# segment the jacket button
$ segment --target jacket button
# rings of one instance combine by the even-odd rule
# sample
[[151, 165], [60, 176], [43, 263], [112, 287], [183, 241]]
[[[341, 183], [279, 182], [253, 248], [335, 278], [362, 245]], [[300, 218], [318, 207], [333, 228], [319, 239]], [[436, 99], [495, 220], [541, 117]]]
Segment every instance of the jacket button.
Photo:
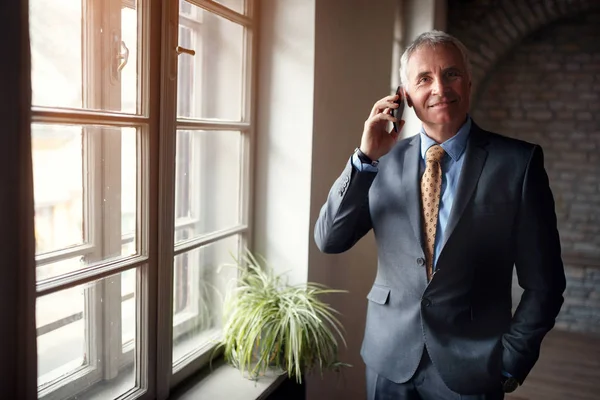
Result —
[[431, 300], [427, 298], [424, 298], [422, 301], [423, 306], [428, 307], [431, 305]]
[[417, 264], [420, 266], [424, 266], [425, 264], [425, 260], [422, 258], [418, 258], [417, 260]]

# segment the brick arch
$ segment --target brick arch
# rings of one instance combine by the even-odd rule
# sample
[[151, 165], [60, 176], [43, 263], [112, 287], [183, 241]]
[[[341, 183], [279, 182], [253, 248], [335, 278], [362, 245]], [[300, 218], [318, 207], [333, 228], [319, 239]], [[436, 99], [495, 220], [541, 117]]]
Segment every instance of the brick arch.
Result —
[[473, 83], [473, 92], [476, 96], [482, 82], [495, 66], [499, 60], [526, 37], [543, 27], [555, 21], [573, 16], [583, 12], [594, 10], [600, 10], [600, 1], [596, 0], [496, 0], [488, 6], [477, 17], [477, 22], [471, 23], [464, 27], [452, 30], [453, 34], [459, 38], [469, 48], [472, 63]]

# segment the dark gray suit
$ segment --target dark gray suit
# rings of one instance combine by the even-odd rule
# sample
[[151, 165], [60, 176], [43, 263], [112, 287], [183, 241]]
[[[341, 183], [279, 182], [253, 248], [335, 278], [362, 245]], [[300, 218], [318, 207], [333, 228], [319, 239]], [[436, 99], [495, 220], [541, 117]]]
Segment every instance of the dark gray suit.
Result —
[[[437, 271], [429, 285], [426, 276], [421, 228], [419, 183], [420, 135], [399, 141], [392, 150], [380, 160], [379, 172], [359, 172], [349, 163], [334, 184], [315, 226], [315, 240], [320, 250], [327, 253], [340, 253], [349, 249], [372, 228], [378, 245], [378, 269], [374, 284], [370, 292], [365, 335], [361, 352], [364, 361], [371, 370], [396, 383], [407, 382], [416, 371], [425, 348], [445, 384], [456, 393], [479, 394], [499, 389], [501, 370], [506, 370], [522, 382], [536, 362], [544, 335], [552, 328], [563, 301], [565, 281], [552, 194], [544, 167], [542, 149], [538, 146], [482, 130], [473, 123], [468, 142], [454, 203], [445, 233], [445, 242], [437, 263]], [[511, 315], [511, 282], [514, 265], [524, 292], [515, 315]]]

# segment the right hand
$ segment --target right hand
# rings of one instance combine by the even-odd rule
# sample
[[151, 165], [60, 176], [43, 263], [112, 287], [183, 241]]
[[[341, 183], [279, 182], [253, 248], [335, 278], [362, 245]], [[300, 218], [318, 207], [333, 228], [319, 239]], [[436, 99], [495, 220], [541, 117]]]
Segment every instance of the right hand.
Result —
[[[398, 99], [398, 95], [391, 95], [383, 98], [375, 103], [369, 117], [365, 122], [360, 146], [360, 150], [372, 160], [377, 160], [381, 157], [389, 152], [396, 143], [405, 121], [401, 120], [399, 121], [390, 114], [391, 110], [400, 107], [394, 101]], [[390, 133], [386, 130], [388, 122], [396, 122], [398, 129], [398, 133], [392, 129]]]

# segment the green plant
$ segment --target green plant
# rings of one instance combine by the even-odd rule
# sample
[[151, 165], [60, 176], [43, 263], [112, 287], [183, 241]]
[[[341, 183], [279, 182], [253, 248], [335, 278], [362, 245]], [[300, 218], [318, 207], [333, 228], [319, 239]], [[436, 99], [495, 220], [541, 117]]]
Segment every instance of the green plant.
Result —
[[236, 260], [236, 266], [239, 270], [235, 285], [227, 294], [224, 307], [224, 327], [223, 336], [219, 347], [224, 349], [224, 358], [231, 364], [242, 371], [246, 371], [250, 378], [256, 378], [270, 370], [279, 370], [301, 383], [303, 375], [317, 368], [322, 374], [324, 370], [338, 371], [341, 367], [349, 365], [337, 361], [338, 347], [337, 334], [345, 347], [346, 343], [342, 333], [343, 327], [335, 315], [337, 311], [319, 299], [319, 295], [346, 292], [342, 290], [334, 290], [322, 285], [311, 283], [289, 286], [284, 280], [282, 274], [276, 275], [262, 257], [263, 266], [250, 251], [246, 251], [241, 260]]

